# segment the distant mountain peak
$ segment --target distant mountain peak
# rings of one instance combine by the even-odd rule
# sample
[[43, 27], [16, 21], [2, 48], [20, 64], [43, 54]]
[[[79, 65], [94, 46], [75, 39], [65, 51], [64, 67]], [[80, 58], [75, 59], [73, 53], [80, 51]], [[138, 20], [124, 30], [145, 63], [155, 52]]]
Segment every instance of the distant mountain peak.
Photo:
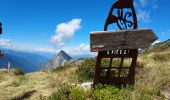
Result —
[[69, 59], [73, 58], [69, 56], [65, 51], [61, 50], [58, 54], [57, 56], [61, 57], [67, 60], [71, 60]]
[[67, 54], [65, 51], [61, 50], [58, 54], [58, 55], [61, 54]]
[[47, 71], [57, 67], [61, 67], [68, 64], [79, 64], [83, 62], [83, 59], [75, 59], [69, 56], [65, 51], [61, 50], [58, 54], [53, 57], [54, 58], [50, 60], [43, 68], [44, 71]]

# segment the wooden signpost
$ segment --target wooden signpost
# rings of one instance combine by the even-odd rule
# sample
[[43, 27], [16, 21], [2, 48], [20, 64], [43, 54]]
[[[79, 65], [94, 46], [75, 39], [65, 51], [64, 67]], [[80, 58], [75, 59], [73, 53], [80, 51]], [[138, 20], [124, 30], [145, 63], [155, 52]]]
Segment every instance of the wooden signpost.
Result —
[[[137, 59], [138, 49], [139, 48], [144, 48], [149, 47], [156, 39], [157, 41], [157, 36], [155, 35], [151, 29], [140, 29], [140, 30], [120, 31], [111, 31], [95, 32], [91, 32], [90, 37], [90, 47], [91, 52], [98, 52], [97, 61], [95, 71], [94, 82], [93, 84], [95, 85], [99, 83], [104, 84], [113, 84], [117, 86], [119, 86], [129, 84], [134, 84], [135, 78], [135, 68]], [[130, 66], [126, 67], [123, 66], [124, 59], [126, 59], [127, 58], [132, 59], [131, 62]], [[119, 66], [114, 67], [113, 63], [114, 59], [116, 59], [118, 58], [122, 59], [118, 62], [120, 62]], [[102, 60], [104, 59], [107, 58], [109, 64], [107, 65], [109, 66], [102, 66]], [[128, 74], [126, 77], [122, 76], [121, 74], [123, 70], [126, 70]], [[124, 37], [125, 34], [127, 34], [126, 36], [127, 38]], [[104, 72], [105, 76], [102, 75]]]
[[[154, 41], [158, 39], [157, 37], [151, 29], [137, 29], [137, 19], [135, 11], [133, 4], [133, 0], [118, 0], [117, 2], [113, 4], [111, 8], [108, 16], [105, 23], [104, 27], [104, 31], [92, 32], [90, 34], [90, 51], [93, 52], [98, 52], [96, 59], [95, 76], [94, 74], [93, 86], [97, 85], [98, 83], [105, 84], [111, 84], [115, 85], [119, 87], [123, 85], [123, 86], [127, 84], [133, 85], [135, 81], [135, 69], [137, 60], [138, 50], [140, 48], [146, 48], [150, 46]], [[109, 25], [114, 23], [118, 24], [117, 25], [120, 30], [116, 31], [107, 31]], [[124, 66], [125, 60], [126, 58], [131, 59], [130, 65], [128, 66]], [[103, 65], [103, 61], [107, 62], [108, 64], [107, 65]], [[116, 11], [118, 12], [114, 15], [113, 12], [117, 12]], [[116, 62], [115, 64], [115, 60], [116, 58]], [[131, 9], [129, 10], [126, 9]], [[118, 62], [119, 64], [116, 63]]]

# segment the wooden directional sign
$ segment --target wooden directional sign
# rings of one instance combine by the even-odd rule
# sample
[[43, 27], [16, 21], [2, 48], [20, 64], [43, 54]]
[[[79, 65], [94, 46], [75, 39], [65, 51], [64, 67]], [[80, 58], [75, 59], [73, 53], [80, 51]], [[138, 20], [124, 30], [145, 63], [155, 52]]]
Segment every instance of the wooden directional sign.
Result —
[[154, 41], [158, 39], [158, 38], [151, 29], [134, 29], [136, 30], [131, 30], [125, 31], [127, 30], [113, 31], [107, 31], [91, 32], [90, 35], [90, 48], [91, 52], [96, 52], [109, 50], [118, 49], [132, 49], [145, 48], [151, 45]]

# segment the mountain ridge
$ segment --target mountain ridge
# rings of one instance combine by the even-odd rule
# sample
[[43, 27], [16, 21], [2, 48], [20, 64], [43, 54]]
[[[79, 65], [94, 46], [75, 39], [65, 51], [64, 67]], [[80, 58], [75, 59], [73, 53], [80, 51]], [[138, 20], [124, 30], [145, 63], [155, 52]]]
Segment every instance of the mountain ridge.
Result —
[[23, 70], [25, 72], [32, 72], [39, 71], [41, 67], [42, 66], [50, 59], [46, 57], [35, 53], [21, 51], [17, 51], [9, 49], [2, 49], [0, 50], [4, 52], [4, 57], [3, 55], [0, 59], [0, 68], [7, 68], [8, 64], [8, 62], [10, 62], [11, 68], [19, 68]]
[[62, 67], [69, 64], [81, 64], [82, 61], [83, 63], [83, 58], [73, 58], [64, 51], [62, 49], [58, 54], [54, 55], [54, 57], [50, 60], [48, 60], [50, 61], [46, 63], [42, 69], [44, 71], [46, 71], [57, 68], [58, 67]]
[[170, 39], [167, 40], [162, 42], [160, 42], [155, 44], [150, 46], [150, 47], [147, 48], [142, 50], [143, 53], [152, 52], [156, 52], [168, 50], [170, 49]]

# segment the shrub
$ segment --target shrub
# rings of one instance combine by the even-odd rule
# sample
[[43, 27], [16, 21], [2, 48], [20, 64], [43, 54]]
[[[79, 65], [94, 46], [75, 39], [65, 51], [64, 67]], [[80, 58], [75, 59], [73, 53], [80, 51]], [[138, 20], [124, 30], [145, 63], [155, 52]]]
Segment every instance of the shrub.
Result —
[[23, 75], [25, 73], [19, 68], [15, 68], [13, 71], [14, 74], [17, 75]]
[[86, 95], [85, 91], [77, 87], [68, 85], [66, 84], [61, 85], [53, 94], [52, 92], [52, 95], [47, 98], [50, 100], [69, 100], [67, 99], [76, 100], [85, 100], [86, 96]]
[[119, 90], [117, 87], [109, 85], [103, 85], [99, 84], [98, 86], [97, 84], [93, 92], [93, 98], [96, 100], [122, 100], [124, 95], [123, 94], [123, 93], [120, 88]]
[[86, 95], [85, 91], [77, 87], [75, 87], [71, 89], [71, 99], [74, 100], [85, 100], [86, 99]]
[[67, 100], [69, 97], [70, 92], [71, 88], [69, 85], [65, 84], [64, 84], [60, 86], [59, 87], [53, 94], [52, 92], [52, 95], [47, 98], [50, 100]]
[[79, 66], [78, 67], [78, 68], [76, 72], [78, 75], [79, 82], [80, 81], [84, 81], [91, 80], [93, 78], [94, 74], [94, 72], [96, 61], [94, 58], [89, 58], [91, 59], [87, 59]]

